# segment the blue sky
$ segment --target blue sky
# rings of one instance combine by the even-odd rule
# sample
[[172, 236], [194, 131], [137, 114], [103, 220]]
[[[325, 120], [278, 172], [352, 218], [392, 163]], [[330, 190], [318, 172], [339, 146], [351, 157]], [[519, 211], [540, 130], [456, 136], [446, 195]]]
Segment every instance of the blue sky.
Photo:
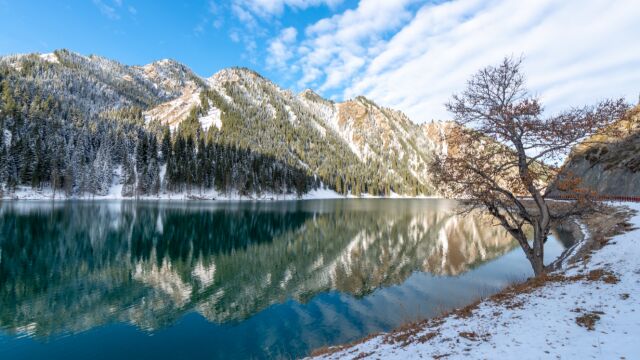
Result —
[[640, 25], [640, 4], [635, 0], [448, 0], [235, 0], [161, 1], [139, 0], [0, 0], [0, 54], [46, 52], [63, 47], [84, 54], [97, 54], [129, 64], [143, 64], [163, 58], [172, 58], [185, 64], [202, 76], [209, 76], [227, 66], [246, 66], [254, 69], [282, 86], [297, 91], [310, 87], [326, 97], [341, 100], [363, 94], [383, 105], [403, 110], [416, 122], [448, 118], [443, 105], [452, 94], [462, 90], [469, 75], [484, 66], [498, 62], [505, 55], [525, 55], [524, 67], [533, 93], [541, 97], [550, 113], [564, 108], [593, 102], [606, 97], [624, 97], [635, 103], [640, 92]]
[[284, 7], [282, 13], [267, 19], [256, 17], [262, 28], [260, 34], [248, 28], [232, 10], [233, 2], [201, 0], [192, 1], [90, 0], [59, 1], [43, 0], [20, 1], [0, 0], [0, 43], [0, 54], [39, 52], [49, 52], [56, 49], [65, 48], [85, 54], [95, 54], [116, 59], [127, 64], [144, 64], [163, 58], [171, 58], [184, 63], [203, 76], [208, 76], [227, 66], [247, 66], [262, 70], [266, 49], [258, 46], [251, 52], [243, 38], [249, 34], [253, 37], [257, 44], [264, 43], [277, 32], [277, 28], [293, 26], [301, 27], [330, 15], [332, 10], [341, 11], [349, 6], [350, 2], [341, 2], [332, 8], [325, 6], [315, 6], [311, 8]]

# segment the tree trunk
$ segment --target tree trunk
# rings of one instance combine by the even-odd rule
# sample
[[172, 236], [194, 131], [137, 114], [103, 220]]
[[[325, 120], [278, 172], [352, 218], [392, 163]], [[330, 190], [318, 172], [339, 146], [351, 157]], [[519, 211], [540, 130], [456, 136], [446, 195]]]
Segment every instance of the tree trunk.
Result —
[[538, 276], [542, 274], [546, 271], [544, 264], [544, 246], [547, 235], [546, 236], [546, 231], [535, 229], [534, 232], [533, 246], [531, 250], [531, 256], [527, 256], [533, 268], [535, 276]]
[[543, 256], [537, 256], [534, 252], [533, 257], [529, 258], [529, 260], [532, 266], [534, 271], [534, 275], [537, 276], [544, 274], [546, 271], [543, 260]]

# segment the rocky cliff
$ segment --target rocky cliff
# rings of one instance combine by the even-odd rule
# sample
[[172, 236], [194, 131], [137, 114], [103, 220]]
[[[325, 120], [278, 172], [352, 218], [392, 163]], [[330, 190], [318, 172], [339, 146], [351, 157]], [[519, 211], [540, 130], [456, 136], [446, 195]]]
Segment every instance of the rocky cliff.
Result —
[[[636, 106], [628, 112], [626, 116], [614, 124], [611, 129], [606, 129], [574, 148], [568, 157], [563, 167], [558, 179], [564, 179], [569, 175], [580, 178], [582, 188], [592, 190], [602, 195], [613, 196], [640, 196], [640, 106]], [[557, 190], [557, 182], [552, 186], [552, 194], [560, 194], [563, 192]]]

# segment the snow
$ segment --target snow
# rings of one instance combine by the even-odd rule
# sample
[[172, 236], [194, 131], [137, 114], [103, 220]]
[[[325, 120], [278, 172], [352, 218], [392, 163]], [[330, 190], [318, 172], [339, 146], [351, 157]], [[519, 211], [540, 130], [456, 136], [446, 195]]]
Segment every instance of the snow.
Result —
[[204, 131], [206, 131], [213, 125], [217, 127], [219, 131], [222, 129], [221, 112], [218, 108], [211, 107], [206, 115], [200, 118], [199, 121]]
[[5, 146], [9, 146], [6, 144], [10, 144], [12, 139], [12, 135], [11, 132], [5, 129], [5, 130], [2, 131], [2, 136], [4, 137], [3, 139]]
[[290, 123], [295, 124], [298, 122], [298, 119], [296, 115], [292, 110], [292, 108], [288, 105], [286, 105], [285, 108], [286, 112], [287, 112]]
[[[223, 193], [212, 189], [200, 191], [196, 189], [189, 192], [164, 192], [157, 195], [146, 195], [138, 197], [138, 199], [145, 200], [206, 200], [239, 201], [290, 200], [338, 199], [341, 198], [353, 198], [353, 196], [344, 196], [332, 190], [326, 189], [319, 189], [311, 191], [299, 197], [295, 194], [279, 194], [269, 193], [242, 195], [236, 192]], [[53, 191], [49, 188], [44, 188], [40, 190], [25, 186], [18, 186], [15, 191], [10, 193], [4, 191], [0, 199], [13, 200], [37, 200], [60, 199], [67, 199], [63, 191], [56, 191], [55, 196]], [[114, 172], [114, 180], [112, 185], [106, 195], [98, 195], [88, 194], [80, 196], [74, 196], [70, 199], [115, 200], [129, 200], [134, 198], [122, 196], [122, 186], [120, 179], [121, 168], [117, 168]]]
[[[527, 294], [516, 295], [509, 303], [523, 305], [510, 307], [487, 300], [481, 303], [468, 319], [448, 315], [441, 324], [432, 322], [418, 330], [414, 340], [432, 332], [433, 337], [425, 341], [413, 341], [406, 345], [385, 341], [385, 334], [376, 336], [364, 342], [332, 354], [319, 357], [326, 359], [350, 359], [360, 356], [367, 358], [396, 359], [433, 358], [446, 355], [445, 359], [473, 358], [500, 359], [512, 358], [525, 359], [557, 358], [570, 359], [632, 359], [640, 356], [640, 343], [636, 340], [640, 331], [640, 230], [634, 230], [615, 237], [604, 247], [593, 254], [588, 262], [580, 262], [568, 269], [563, 270], [566, 276], [585, 274], [592, 270], [603, 269], [613, 272], [620, 280], [612, 284], [601, 281], [582, 280], [562, 282], [551, 282]], [[576, 324], [576, 318], [595, 311], [600, 313], [593, 330], [589, 330]], [[472, 340], [460, 335], [464, 332], [475, 333], [480, 337]], [[636, 213], [631, 221], [636, 227], [640, 227], [640, 214]], [[624, 204], [635, 210], [640, 210], [640, 204]]]
[[563, 267], [567, 267], [570, 261], [580, 250], [587, 242], [586, 240], [589, 238], [590, 234], [588, 229], [585, 223], [577, 219], [578, 225], [583, 235], [583, 239], [575, 244], [567, 251], [567, 255], [562, 264]]
[[46, 53], [44, 54], [39, 54], [40, 58], [48, 62], [53, 63], [59, 63], [59, 61], [57, 57], [54, 53]]
[[105, 197], [112, 198], [116, 198], [120, 196], [121, 196], [122, 192], [123, 185], [121, 181], [123, 172], [122, 166], [118, 166], [114, 171], [114, 175], [112, 179], [112, 184], [109, 189], [108, 193]]
[[[219, 192], [213, 189], [209, 189], [201, 191], [197, 189], [183, 192], [163, 192], [157, 195], [148, 195], [138, 196], [139, 200], [209, 200], [232, 201], [260, 201], [283, 200], [310, 200], [333, 199], [353, 199], [357, 198], [370, 199], [382, 198], [405, 199], [423, 199], [436, 198], [432, 196], [412, 196], [400, 195], [393, 192], [388, 197], [363, 194], [359, 197], [352, 195], [343, 195], [330, 189], [319, 188], [311, 191], [299, 197], [295, 194], [267, 193], [243, 195], [236, 192]], [[69, 198], [65, 196], [64, 192], [59, 190], [54, 194], [50, 188], [36, 189], [26, 186], [18, 186], [15, 191], [10, 193], [5, 191], [0, 198], [8, 200], [37, 200], [60, 199], [80, 199], [103, 200], [130, 200], [135, 198], [122, 196], [121, 167], [115, 169], [112, 185], [106, 195], [98, 195], [88, 194]], [[166, 170], [166, 166], [160, 168], [162, 175]]]

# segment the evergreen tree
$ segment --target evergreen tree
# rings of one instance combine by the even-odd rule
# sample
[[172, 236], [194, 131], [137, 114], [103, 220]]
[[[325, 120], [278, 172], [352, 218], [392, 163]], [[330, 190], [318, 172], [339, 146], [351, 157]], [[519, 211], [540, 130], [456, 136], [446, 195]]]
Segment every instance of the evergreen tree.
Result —
[[123, 165], [123, 179], [122, 196], [126, 197], [130, 197], [136, 195], [137, 197], [136, 190], [136, 174], [133, 161], [129, 157], [125, 157]]
[[4, 184], [6, 183], [7, 175], [7, 153], [6, 149], [5, 142], [4, 124], [0, 120], [0, 198], [2, 197], [4, 189]]
[[95, 159], [93, 162], [93, 168], [94, 178], [92, 179], [94, 183], [92, 187], [96, 195], [106, 195], [108, 192], [112, 184], [113, 174], [113, 168], [111, 156], [111, 147], [107, 138], [105, 138], [101, 143]]
[[149, 180], [148, 171], [148, 142], [147, 137], [145, 133], [139, 130], [138, 134], [136, 150], [136, 157], [135, 170], [137, 179], [136, 186], [136, 197], [142, 195], [146, 194], [147, 190], [149, 187], [148, 178]]
[[168, 127], [164, 127], [161, 147], [161, 151], [160, 164], [164, 164], [169, 161], [169, 156], [170, 158], [172, 150], [171, 143], [171, 133], [169, 128]]
[[148, 142], [147, 151], [147, 163], [148, 161], [146, 179], [147, 193], [151, 195], [156, 195], [159, 193], [161, 181], [160, 176], [160, 169], [158, 155], [158, 148], [157, 141], [155, 136], [151, 134], [147, 138]]

